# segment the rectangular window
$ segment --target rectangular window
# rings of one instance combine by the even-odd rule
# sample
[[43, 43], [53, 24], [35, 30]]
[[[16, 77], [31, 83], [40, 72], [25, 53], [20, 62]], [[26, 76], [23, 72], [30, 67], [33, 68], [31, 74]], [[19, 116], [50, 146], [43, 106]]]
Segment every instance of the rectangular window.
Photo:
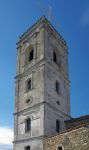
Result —
[[30, 82], [32, 82], [30, 78], [27, 82], [27, 91], [31, 90], [31, 86], [32, 88], [31, 84], [33, 83]]
[[60, 89], [61, 91], [60, 86], [60, 82], [56, 81], [55, 84], [55, 90], [59, 95], [60, 93]]
[[24, 150], [30, 150], [30, 146], [26, 146]]
[[59, 84], [57, 80], [56, 83], [56, 92], [59, 93]]
[[31, 119], [29, 118], [25, 120], [25, 131], [28, 132], [31, 130]]
[[56, 120], [56, 132], [59, 133], [60, 131], [60, 121], [58, 120]]

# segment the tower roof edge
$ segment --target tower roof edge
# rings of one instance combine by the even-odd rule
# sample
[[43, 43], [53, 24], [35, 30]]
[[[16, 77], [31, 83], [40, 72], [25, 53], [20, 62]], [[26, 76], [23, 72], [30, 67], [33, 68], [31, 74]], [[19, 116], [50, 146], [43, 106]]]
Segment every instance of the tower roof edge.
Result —
[[25, 31], [27, 32], [25, 32], [20, 36], [18, 41], [17, 44], [19, 43], [27, 36], [33, 31], [31, 30], [35, 30], [40, 24], [44, 22], [46, 25], [47, 23], [49, 27], [57, 34], [59, 38], [66, 47], [68, 47], [67, 44], [67, 43], [63, 37], [55, 28], [47, 18], [43, 15], [44, 16], [40, 17], [40, 19], [29, 28]]

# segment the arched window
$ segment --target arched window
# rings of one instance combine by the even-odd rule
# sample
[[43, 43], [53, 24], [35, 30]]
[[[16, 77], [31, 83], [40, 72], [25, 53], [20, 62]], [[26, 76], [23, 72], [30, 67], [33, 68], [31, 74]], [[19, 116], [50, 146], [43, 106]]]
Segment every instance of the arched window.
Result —
[[33, 60], [34, 52], [33, 48], [32, 48], [29, 53], [29, 59], [28, 57], [29, 61], [29, 62]]
[[57, 55], [55, 51], [53, 49], [53, 60], [57, 65]]
[[53, 50], [53, 60], [60, 68], [61, 66], [61, 55], [60, 50], [56, 47], [54, 47]]
[[32, 45], [30, 45], [26, 50], [26, 62], [27, 64], [33, 60], [34, 56], [34, 49]]
[[57, 150], [63, 150], [62, 146], [58, 146]]

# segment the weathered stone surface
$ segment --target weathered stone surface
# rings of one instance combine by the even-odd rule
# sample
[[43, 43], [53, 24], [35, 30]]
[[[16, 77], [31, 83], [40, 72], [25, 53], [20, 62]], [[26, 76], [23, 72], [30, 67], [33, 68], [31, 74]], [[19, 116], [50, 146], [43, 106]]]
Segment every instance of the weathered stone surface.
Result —
[[[56, 132], [56, 120], [59, 119], [60, 121], [60, 131], [63, 131], [65, 128], [65, 120], [71, 119], [70, 118], [70, 85], [68, 71], [68, 49], [66, 44], [63, 38], [57, 32], [52, 26], [46, 18], [43, 17], [23, 35], [21, 36], [19, 41], [17, 44], [17, 61], [16, 82], [15, 105], [15, 110], [14, 119], [15, 117], [14, 126], [15, 130], [14, 137], [14, 150], [24, 150], [24, 147], [29, 145], [31, 148], [31, 150], [43, 150], [42, 144], [43, 142], [44, 137], [48, 135], [54, 135]], [[28, 133], [25, 132], [25, 120], [28, 118], [32, 119], [31, 120], [31, 131]], [[33, 60], [30, 63], [28, 60], [29, 51], [33, 48], [34, 52]], [[58, 94], [55, 89], [55, 84], [57, 80], [60, 86], [60, 91]], [[26, 84], [29, 79], [31, 79], [31, 90], [27, 91], [27, 84]], [[57, 52], [56, 53], [57, 58], [57, 62], [56, 64], [53, 60], [53, 51]], [[30, 102], [28, 103], [27, 104], [29, 98]], [[57, 102], [57, 100], [59, 102], [59, 106]]]
[[58, 135], [45, 139], [43, 146], [44, 144], [44, 150], [59, 150], [57, 148], [59, 147], [57, 146], [62, 146], [63, 148], [63, 150], [89, 150], [89, 126], [84, 126], [86, 127], [82, 127], [67, 131], [63, 133], [61, 133]]
[[[62, 37], [53, 27], [45, 17], [42, 17], [41, 19], [21, 36], [19, 41], [17, 44], [17, 62], [16, 79], [15, 102], [14, 125], [14, 150], [25, 150], [25, 146], [30, 146], [32, 150], [57, 150], [58, 146], [62, 146], [63, 150], [89, 150], [89, 116], [84, 117], [82, 118], [74, 119], [70, 117], [70, 86], [68, 70], [68, 48], [65, 41]], [[30, 117], [31, 123], [31, 129], [29, 132], [25, 132], [25, 120]], [[34, 52], [33, 60], [30, 62], [28, 62], [28, 56], [30, 48], [33, 48]], [[56, 133], [56, 119], [60, 120], [60, 134], [54, 136]], [[31, 77], [31, 90], [27, 92], [26, 83]], [[60, 85], [60, 91], [58, 94], [55, 89], [55, 83], [57, 80]], [[53, 52], [55, 51], [57, 55], [57, 64], [53, 60]], [[46, 138], [45, 137], [51, 136], [52, 137]]]

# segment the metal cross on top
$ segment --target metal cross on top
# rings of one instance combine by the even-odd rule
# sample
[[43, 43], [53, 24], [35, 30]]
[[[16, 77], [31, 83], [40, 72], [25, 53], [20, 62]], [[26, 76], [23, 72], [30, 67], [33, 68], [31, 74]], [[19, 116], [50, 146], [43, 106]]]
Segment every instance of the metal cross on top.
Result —
[[51, 21], [52, 11], [52, 7], [53, 6], [49, 5], [48, 12], [48, 17], [49, 21]]
[[41, 3], [45, 1], [43, 0], [38, 0], [37, 3], [38, 7], [43, 11], [45, 12], [43, 13], [46, 13], [48, 17], [48, 19], [51, 23], [52, 19], [54, 22], [58, 27], [59, 29], [61, 27], [59, 23], [56, 18], [52, 15], [52, 6], [50, 5], [49, 4], [48, 9]]

